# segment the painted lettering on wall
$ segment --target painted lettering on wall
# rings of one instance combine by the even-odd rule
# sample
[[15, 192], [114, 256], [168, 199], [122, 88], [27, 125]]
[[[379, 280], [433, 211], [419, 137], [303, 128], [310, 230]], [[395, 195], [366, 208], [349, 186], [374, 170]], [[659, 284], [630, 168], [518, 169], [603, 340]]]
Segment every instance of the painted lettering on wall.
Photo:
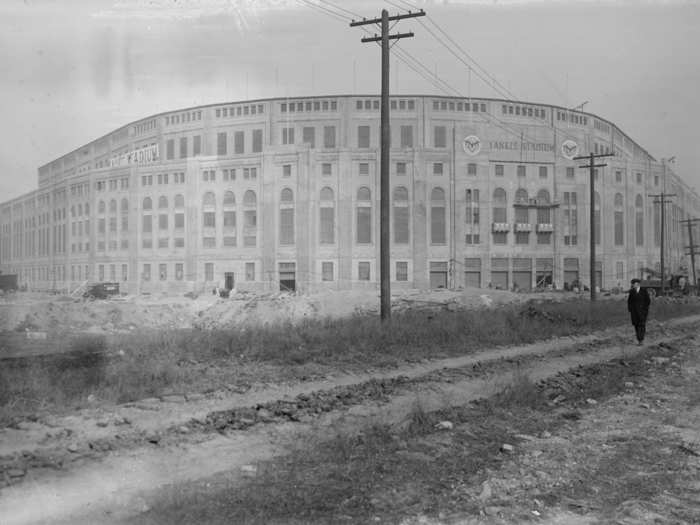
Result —
[[144, 164], [159, 161], [159, 144], [154, 144], [140, 149], [130, 151], [114, 156], [110, 160], [110, 167], [132, 164]]
[[541, 143], [522, 141], [490, 141], [489, 146], [491, 150], [527, 151], [548, 152], [554, 151], [554, 145], [550, 143]]

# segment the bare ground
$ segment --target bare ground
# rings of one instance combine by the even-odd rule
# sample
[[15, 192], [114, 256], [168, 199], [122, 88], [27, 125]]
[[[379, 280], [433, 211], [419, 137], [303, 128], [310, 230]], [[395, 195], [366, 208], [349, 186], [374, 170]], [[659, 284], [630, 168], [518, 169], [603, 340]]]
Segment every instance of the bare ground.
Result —
[[[392, 372], [327, 377], [317, 382], [276, 386], [257, 385], [246, 392], [226, 393], [203, 399], [174, 396], [169, 400], [148, 400], [125, 406], [88, 409], [67, 416], [28, 421], [2, 430], [0, 462], [6, 486], [0, 494], [0, 514], [7, 523], [109, 523], [139, 517], [161, 523], [178, 521], [159, 521], [157, 512], [145, 512], [154, 505], [167, 516], [167, 508], [156, 503], [171, 483], [188, 483], [225, 472], [227, 481], [244, 479], [257, 465], [287, 452], [290, 443], [307, 441], [338, 432], [351, 432], [374, 420], [400, 425], [415, 408], [417, 399], [425, 411], [464, 406], [473, 400], [497, 392], [510, 382], [514, 368], [528, 373], [533, 379], [542, 379], [577, 366], [633, 355], [638, 349], [628, 343], [629, 337], [612, 330], [583, 339], [566, 338], [529, 346], [485, 352], [480, 355], [402, 367]], [[572, 427], [566, 441], [552, 439], [550, 461], [552, 470], [571, 454], [575, 461], [608, 451], [592, 431], [601, 427], [639, 432], [639, 425], [620, 416], [617, 428], [612, 424], [616, 414], [622, 414], [624, 406], [595, 406], [596, 419], [589, 429]], [[547, 469], [519, 462], [531, 442], [541, 447], [533, 450], [534, 459], [542, 458], [544, 445], [536, 440], [525, 440], [518, 453], [493, 472], [492, 493], [499, 497], [478, 499], [483, 503], [455, 520], [469, 520], [475, 511], [483, 513], [481, 519], [519, 523], [519, 514], [508, 514], [510, 508], [522, 504], [497, 480], [508, 464], [530, 473]], [[678, 322], [651, 325], [649, 330], [656, 335], [649, 345], [671, 340], [677, 348], [688, 338], [688, 348], [697, 348], [697, 342], [689, 339], [695, 335], [698, 317]], [[529, 518], [567, 524], [571, 506], [548, 507], [550, 499], [533, 497], [529, 502]], [[644, 450], [667, 438], [659, 433], [659, 440], [647, 439], [655, 405], [640, 413], [647, 418], [639, 445]], [[422, 520], [419, 508], [412, 517], [390, 511], [379, 513], [379, 520], [393, 522], [399, 519]], [[425, 516], [426, 522], [451, 522], [450, 506]], [[679, 381], [673, 400], [697, 394], [687, 391], [689, 384]], [[697, 421], [696, 407], [686, 414], [676, 407], [680, 421]], [[572, 492], [571, 500], [593, 502], [596, 495]], [[576, 436], [592, 433], [582, 452]], [[697, 436], [688, 434], [688, 450], [693, 451]], [[573, 510], [595, 512], [600, 508], [573, 506]], [[507, 479], [525, 479], [518, 469], [518, 475]], [[575, 424], [584, 425], [587, 414]], [[516, 492], [531, 486], [513, 487]], [[641, 383], [633, 391], [641, 392]], [[686, 352], [683, 359], [693, 357]]]

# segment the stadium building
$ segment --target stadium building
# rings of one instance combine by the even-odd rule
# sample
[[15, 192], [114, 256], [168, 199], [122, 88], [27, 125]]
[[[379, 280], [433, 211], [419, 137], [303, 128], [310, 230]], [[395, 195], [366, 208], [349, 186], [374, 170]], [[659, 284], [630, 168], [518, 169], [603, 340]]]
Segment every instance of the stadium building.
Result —
[[[0, 204], [0, 271], [18, 274], [21, 283], [32, 289], [72, 291], [86, 281], [117, 281], [127, 293], [177, 293], [220, 287], [257, 290], [291, 289], [301, 291], [379, 287], [379, 181], [380, 97], [356, 95], [255, 100], [202, 106], [155, 115], [122, 127], [39, 168], [37, 190]], [[646, 267], [660, 267], [661, 209], [652, 195], [663, 192], [676, 194], [666, 206], [665, 261], [669, 272], [686, 266], [687, 231], [678, 221], [700, 216], [700, 198], [666, 164], [654, 158], [614, 124], [592, 114], [544, 104], [487, 99], [428, 96], [395, 96], [391, 97], [391, 279], [393, 288], [486, 287], [529, 289], [549, 285], [559, 288], [589, 281], [589, 172], [571, 157], [591, 153], [614, 153], [595, 174], [596, 281], [603, 289], [625, 284]]]

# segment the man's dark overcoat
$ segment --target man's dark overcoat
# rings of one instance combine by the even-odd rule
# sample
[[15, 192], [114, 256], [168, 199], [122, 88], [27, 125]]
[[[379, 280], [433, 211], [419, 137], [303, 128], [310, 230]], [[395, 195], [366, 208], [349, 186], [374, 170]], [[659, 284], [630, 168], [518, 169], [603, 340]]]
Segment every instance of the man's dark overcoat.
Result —
[[633, 286], [629, 291], [628, 300], [628, 311], [630, 312], [632, 324], [635, 325], [644, 324], [646, 321], [650, 304], [650, 297], [646, 288], [641, 288], [637, 292]]

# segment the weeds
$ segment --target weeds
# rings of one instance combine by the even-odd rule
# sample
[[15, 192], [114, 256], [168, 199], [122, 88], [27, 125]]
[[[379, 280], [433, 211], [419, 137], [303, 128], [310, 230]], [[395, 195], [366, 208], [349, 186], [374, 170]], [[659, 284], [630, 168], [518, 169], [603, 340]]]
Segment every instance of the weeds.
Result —
[[[44, 405], [60, 409], [82, 403], [90, 393], [107, 402], [125, 402], [160, 395], [165, 391], [209, 391], [235, 382], [254, 365], [257, 375], [265, 367], [273, 376], [283, 370], [287, 377], [306, 376], [308, 367], [348, 368], [389, 366], [412, 360], [465, 355], [487, 347], [528, 343], [550, 337], [578, 334], [628, 322], [628, 315], [622, 301], [601, 301], [592, 309], [588, 302], [538, 303], [500, 307], [496, 309], [430, 312], [418, 310], [396, 312], [389, 323], [382, 323], [377, 316], [355, 316], [343, 319], [313, 318], [301, 323], [207, 331], [196, 329], [147, 331], [103, 337], [87, 335], [56, 343], [63, 346], [63, 354], [55, 358], [27, 359], [21, 364], [0, 367], [0, 412], [17, 415]], [[700, 304], [656, 301], [653, 306], [653, 318], [662, 320], [700, 310]], [[512, 396], [534, 403], [526, 391]]]

